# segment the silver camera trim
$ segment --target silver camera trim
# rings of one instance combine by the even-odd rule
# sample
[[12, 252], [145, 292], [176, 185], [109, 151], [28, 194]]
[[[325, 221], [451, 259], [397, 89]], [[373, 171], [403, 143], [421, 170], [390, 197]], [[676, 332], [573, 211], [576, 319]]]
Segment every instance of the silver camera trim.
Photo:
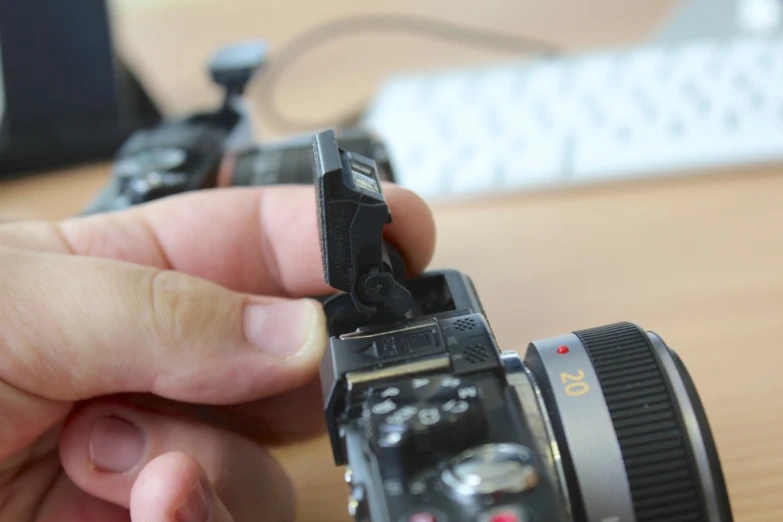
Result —
[[559, 446], [554, 434], [547, 408], [543, 400], [540, 389], [524, 364], [519, 354], [514, 351], [503, 351], [500, 355], [501, 361], [504, 367], [509, 385], [514, 389], [522, 407], [523, 413], [531, 430], [536, 446], [537, 451], [546, 458], [547, 462], [542, 471], [556, 488], [561, 503], [568, 518], [566, 522], [570, 522], [574, 519], [571, 507], [571, 500], [565, 480], [565, 476]]

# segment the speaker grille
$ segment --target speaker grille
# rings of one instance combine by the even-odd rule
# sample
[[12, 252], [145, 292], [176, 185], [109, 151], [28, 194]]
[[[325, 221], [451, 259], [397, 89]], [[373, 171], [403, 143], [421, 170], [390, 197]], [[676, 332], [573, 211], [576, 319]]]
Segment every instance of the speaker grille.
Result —
[[472, 345], [468, 347], [464, 350], [463, 355], [464, 359], [469, 363], [473, 364], [477, 364], [485, 362], [489, 358], [489, 354], [486, 347], [483, 345], [477, 344], [479, 345]]
[[476, 327], [475, 321], [471, 318], [463, 318], [458, 320], [454, 324], [454, 328], [458, 331], [462, 332], [471, 330]]

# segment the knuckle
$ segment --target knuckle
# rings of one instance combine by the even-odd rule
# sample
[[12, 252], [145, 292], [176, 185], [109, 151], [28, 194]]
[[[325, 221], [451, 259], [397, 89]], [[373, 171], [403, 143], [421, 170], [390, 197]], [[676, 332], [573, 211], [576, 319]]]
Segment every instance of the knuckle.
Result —
[[195, 332], [207, 335], [219, 325], [232, 308], [225, 294], [206, 282], [177, 272], [164, 270], [155, 272], [148, 280], [148, 294], [149, 304], [146, 308], [151, 316], [149, 322], [154, 330], [154, 334], [167, 345], [193, 336]]

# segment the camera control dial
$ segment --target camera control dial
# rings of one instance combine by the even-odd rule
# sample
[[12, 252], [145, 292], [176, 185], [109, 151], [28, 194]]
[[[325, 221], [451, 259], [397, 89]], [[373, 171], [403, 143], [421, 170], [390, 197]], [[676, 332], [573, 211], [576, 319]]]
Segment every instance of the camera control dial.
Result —
[[533, 488], [538, 484], [539, 480], [532, 453], [528, 448], [517, 444], [502, 443], [500, 444], [486, 444], [463, 452], [450, 461], [443, 471], [441, 477], [442, 481], [457, 494], [466, 496], [485, 495], [492, 495], [500, 493], [519, 493]]
[[440, 455], [458, 453], [480, 442], [486, 434], [487, 422], [480, 398], [479, 388], [453, 376], [429, 376], [375, 389], [370, 394], [365, 404], [364, 415], [369, 418], [370, 439], [381, 462], [390, 464], [401, 463], [403, 474], [408, 475], [436, 462]]

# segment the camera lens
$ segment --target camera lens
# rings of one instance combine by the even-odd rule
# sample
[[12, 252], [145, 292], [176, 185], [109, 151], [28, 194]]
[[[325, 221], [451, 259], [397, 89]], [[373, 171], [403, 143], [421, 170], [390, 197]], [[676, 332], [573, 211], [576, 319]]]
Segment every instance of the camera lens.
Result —
[[559, 485], [563, 503], [568, 506], [574, 522], [730, 522], [732, 517], [728, 496], [718, 456], [706, 415], [693, 383], [682, 361], [658, 336], [629, 323], [617, 323], [531, 343], [522, 361], [514, 354], [504, 355], [510, 383], [515, 386], [526, 417], [537, 438], [539, 452], [548, 459], [550, 477]]

